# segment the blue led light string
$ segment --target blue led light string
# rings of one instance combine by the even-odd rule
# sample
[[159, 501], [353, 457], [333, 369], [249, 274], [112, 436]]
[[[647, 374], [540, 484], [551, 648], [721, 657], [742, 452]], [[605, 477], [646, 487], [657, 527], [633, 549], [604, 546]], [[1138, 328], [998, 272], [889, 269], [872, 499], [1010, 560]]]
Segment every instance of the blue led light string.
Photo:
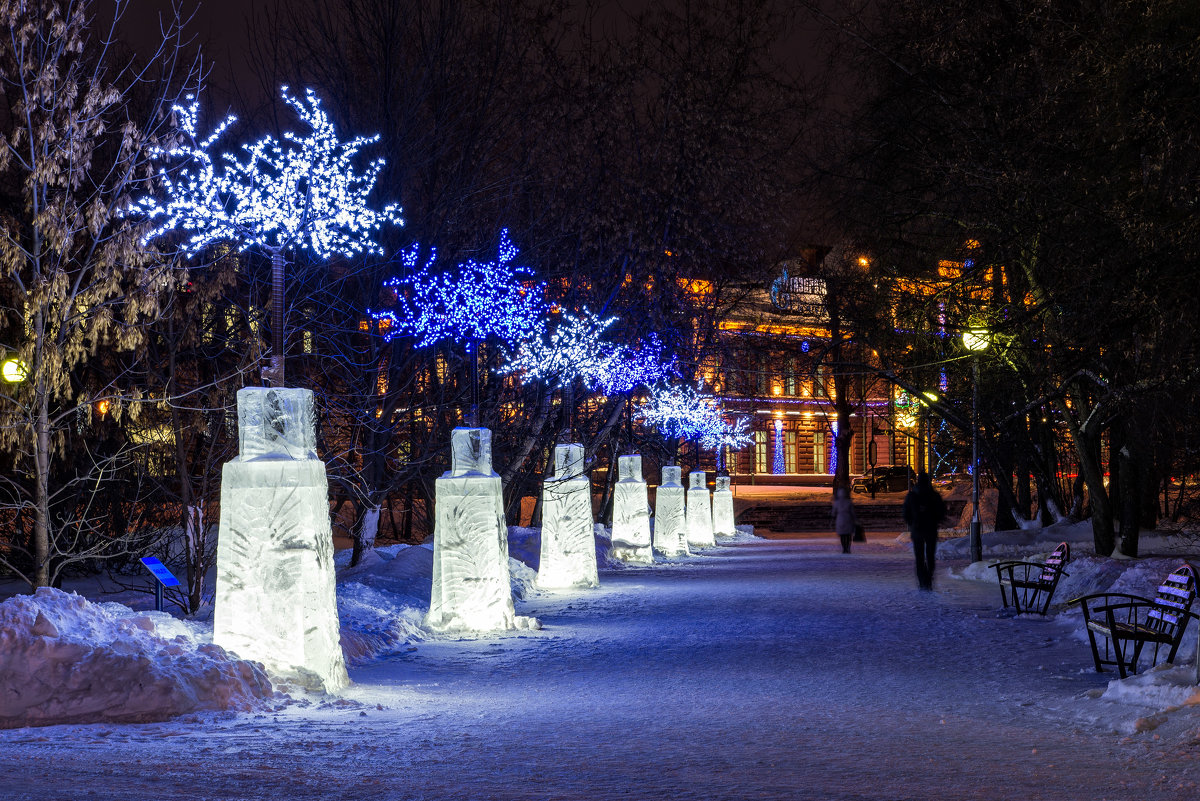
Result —
[[500, 234], [496, 260], [490, 262], [464, 261], [452, 272], [433, 274], [431, 270], [436, 260], [436, 251], [418, 268], [420, 248], [415, 245], [403, 254], [402, 261], [412, 274], [391, 279], [384, 284], [397, 292], [393, 309], [369, 311], [370, 316], [382, 323], [383, 337], [389, 342], [400, 336], [413, 336], [415, 348], [426, 348], [448, 340], [464, 346], [471, 365], [472, 403], [469, 425], [478, 426], [478, 353], [480, 343], [490, 339], [498, 340], [508, 350], [516, 349], [525, 339], [540, 339], [545, 331], [545, 317], [549, 310], [544, 299], [545, 284], [531, 281], [531, 271], [514, 263], [519, 252], [504, 228]]

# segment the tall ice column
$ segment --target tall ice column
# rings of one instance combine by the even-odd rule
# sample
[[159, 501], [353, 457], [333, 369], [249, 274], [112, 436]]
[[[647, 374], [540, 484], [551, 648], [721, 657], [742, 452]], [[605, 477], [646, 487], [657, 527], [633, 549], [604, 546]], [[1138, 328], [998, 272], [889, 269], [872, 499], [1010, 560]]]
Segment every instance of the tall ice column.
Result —
[[653, 562], [653, 552], [649, 519], [647, 483], [642, 478], [641, 455], [624, 455], [618, 457], [618, 480], [614, 488], [612, 540], [611, 554], [614, 558], [631, 563], [649, 564]]
[[692, 471], [689, 475], [690, 486], [687, 492], [687, 508], [686, 512], [687, 528], [687, 539], [690, 547], [710, 547], [716, 545], [713, 531], [712, 508], [710, 496], [706, 483], [706, 473], [702, 471]]
[[732, 537], [736, 535], [736, 530], [734, 517], [733, 494], [730, 487], [730, 476], [718, 476], [712, 498], [713, 531], [715, 536], [724, 537]]
[[515, 616], [508, 560], [507, 528], [504, 517], [501, 479], [491, 468], [491, 432], [487, 428], [460, 428], [451, 432], [451, 469], [435, 481], [435, 527], [431, 599], [426, 624], [437, 630], [500, 630], [529, 627], [531, 619]]
[[213, 642], [245, 659], [258, 660], [275, 672], [294, 675], [334, 692], [350, 684], [341, 648], [335, 591], [335, 573], [325, 465], [316, 457], [313, 393], [306, 389], [253, 387], [238, 390], [239, 456], [223, 466]]
[[664, 466], [662, 470], [662, 484], [657, 488], [656, 497], [653, 538], [654, 549], [666, 556], [673, 557], [689, 555], [686, 524], [686, 515], [685, 490], [681, 482], [682, 473], [680, 466]]
[[594, 527], [591, 504], [590, 480], [583, 474], [584, 458], [582, 444], [573, 443], [555, 445], [555, 476], [544, 481], [541, 547], [537, 586], [546, 589], [578, 588], [599, 586]]

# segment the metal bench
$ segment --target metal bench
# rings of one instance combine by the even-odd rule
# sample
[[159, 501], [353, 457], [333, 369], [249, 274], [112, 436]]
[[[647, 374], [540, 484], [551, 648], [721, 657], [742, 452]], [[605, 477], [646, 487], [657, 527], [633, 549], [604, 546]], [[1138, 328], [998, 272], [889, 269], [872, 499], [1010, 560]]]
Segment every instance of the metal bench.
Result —
[[[1079, 603], [1082, 609], [1096, 669], [1103, 673], [1103, 665], [1116, 665], [1122, 678], [1137, 671], [1137, 666], [1144, 647], [1150, 643], [1154, 648], [1149, 665], [1157, 664], [1160, 649], [1168, 647], [1166, 662], [1173, 662], [1190, 617], [1198, 617], [1189, 610], [1197, 593], [1196, 568], [1185, 562], [1164, 579], [1154, 599], [1121, 593], [1099, 593], [1074, 599], [1069, 603]], [[1097, 635], [1104, 639], [1103, 658], [1097, 643]]]
[[1069, 543], [1061, 542], [1043, 562], [1005, 561], [992, 565], [996, 570], [1004, 608], [1014, 607], [1017, 613], [1036, 612], [1044, 616], [1047, 612], [1060, 577], [1067, 574], [1063, 569], [1070, 559]]

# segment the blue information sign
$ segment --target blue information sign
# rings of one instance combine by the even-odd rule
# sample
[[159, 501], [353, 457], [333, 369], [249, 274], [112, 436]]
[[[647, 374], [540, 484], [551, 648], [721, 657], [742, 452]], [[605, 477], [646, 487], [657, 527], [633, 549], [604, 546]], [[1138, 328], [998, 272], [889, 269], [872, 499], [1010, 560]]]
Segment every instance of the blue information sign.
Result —
[[180, 581], [155, 557], [143, 557], [140, 560], [159, 581], [164, 586], [170, 587], [180, 585]]

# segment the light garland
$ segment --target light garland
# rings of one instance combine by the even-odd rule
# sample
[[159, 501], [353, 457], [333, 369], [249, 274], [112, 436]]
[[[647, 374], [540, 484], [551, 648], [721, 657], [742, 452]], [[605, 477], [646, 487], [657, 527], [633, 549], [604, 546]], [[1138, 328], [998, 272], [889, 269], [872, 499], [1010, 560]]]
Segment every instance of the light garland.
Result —
[[777, 418], [774, 422], [775, 431], [772, 470], [772, 474], [783, 474], [785, 471], [785, 464], [783, 440], [783, 421]]
[[238, 251], [257, 246], [274, 253], [293, 247], [310, 250], [322, 258], [382, 252], [372, 236], [385, 223], [404, 224], [394, 203], [376, 211], [366, 204], [385, 160], [374, 159], [363, 173], [356, 172], [352, 164], [362, 147], [377, 141], [378, 136], [339, 141], [335, 128], [313, 90], [307, 90], [303, 98], [293, 97], [284, 85], [281, 96], [311, 130], [307, 136], [286, 132], [281, 141], [269, 135], [243, 148], [244, 161], [227, 152], [220, 156], [220, 172], [210, 151], [237, 117], [227, 117], [208, 138], [198, 140], [198, 102], [190, 95], [191, 105], [173, 107], [186, 143], [170, 149], [157, 148], [153, 154], [165, 160], [184, 162], [176, 175], [165, 169], [159, 173], [167, 199], [165, 203], [148, 196], [135, 201], [131, 209], [158, 223], [143, 239], [146, 243], [176, 229], [192, 232], [182, 248], [191, 257], [211, 244], [235, 242]]
[[652, 391], [649, 399], [637, 406], [637, 413], [643, 424], [655, 427], [664, 437], [694, 440], [705, 448], [719, 450], [726, 446], [736, 449], [744, 448], [753, 442], [749, 416], [743, 416], [727, 419], [718, 399], [703, 392], [703, 381], [693, 387], [686, 385], [674, 385]]

